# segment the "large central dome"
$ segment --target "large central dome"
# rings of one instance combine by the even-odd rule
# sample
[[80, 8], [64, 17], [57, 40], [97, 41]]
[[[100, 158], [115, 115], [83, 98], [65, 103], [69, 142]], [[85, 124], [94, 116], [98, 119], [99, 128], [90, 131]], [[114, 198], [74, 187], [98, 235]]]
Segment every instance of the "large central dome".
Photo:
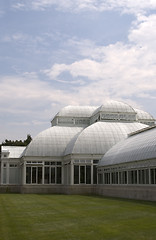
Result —
[[146, 127], [146, 125], [139, 123], [126, 123], [112, 122], [114, 123], [106, 122], [97, 122], [86, 128], [77, 136], [71, 140], [67, 146], [66, 150], [64, 155], [73, 154], [104, 154], [114, 145], [120, 141], [126, 138], [129, 133], [134, 132]]
[[154, 119], [147, 113], [141, 114], [142, 112], [138, 110], [136, 111], [129, 105], [125, 103], [111, 100], [112, 101], [105, 101], [100, 107], [90, 106], [67, 106], [62, 109], [57, 113], [52, 121], [52, 127], [38, 134], [38, 136], [29, 144], [24, 153], [24, 156], [29, 157], [61, 157], [73, 154], [104, 154], [114, 145], [120, 141], [127, 137], [128, 134], [144, 128], [148, 126], [142, 123], [148, 122], [154, 123]]

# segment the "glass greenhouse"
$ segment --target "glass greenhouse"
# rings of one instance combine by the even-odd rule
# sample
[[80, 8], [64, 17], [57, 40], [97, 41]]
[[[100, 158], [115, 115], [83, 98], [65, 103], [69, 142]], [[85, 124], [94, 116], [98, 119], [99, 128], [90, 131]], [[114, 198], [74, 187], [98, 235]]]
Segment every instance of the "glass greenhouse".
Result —
[[60, 110], [54, 117], [51, 122], [51, 127], [38, 134], [27, 147], [17, 147], [1, 146], [0, 176], [0, 186], [20, 186], [20, 189], [27, 189], [27, 192], [51, 192], [51, 189], [55, 189], [55, 192], [68, 192], [67, 187], [74, 186], [74, 192], [77, 188], [81, 194], [82, 187], [89, 189], [108, 184], [156, 184], [156, 137], [155, 119], [148, 113], [141, 110], [135, 109], [128, 104], [111, 100], [113, 101], [106, 101], [100, 107], [94, 106], [67, 106]]

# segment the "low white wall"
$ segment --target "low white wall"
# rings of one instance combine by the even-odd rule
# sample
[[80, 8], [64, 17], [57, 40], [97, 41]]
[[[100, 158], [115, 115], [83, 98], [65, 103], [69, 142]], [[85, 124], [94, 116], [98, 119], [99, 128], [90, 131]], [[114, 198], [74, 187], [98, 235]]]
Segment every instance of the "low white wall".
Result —
[[31, 193], [38, 194], [36, 193], [45, 194], [69, 194], [90, 195], [97, 195], [109, 197], [114, 197], [131, 199], [142, 200], [156, 201], [156, 186], [154, 185], [123, 185], [25, 185], [21, 186], [11, 185], [5, 185], [1, 186], [0, 187], [0, 193]]
[[99, 195], [111, 197], [115, 197], [131, 199], [145, 200], [156, 201], [156, 186], [152, 185], [153, 186], [149, 185], [98, 185], [96, 189], [96, 194]]

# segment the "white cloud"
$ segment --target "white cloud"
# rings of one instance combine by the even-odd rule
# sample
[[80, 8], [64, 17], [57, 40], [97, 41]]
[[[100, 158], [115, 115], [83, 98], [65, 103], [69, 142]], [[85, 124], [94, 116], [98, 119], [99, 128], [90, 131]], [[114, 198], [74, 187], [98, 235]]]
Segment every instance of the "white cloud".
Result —
[[74, 98], [72, 94], [68, 94], [68, 92], [64, 90], [60, 90], [53, 87], [53, 85], [48, 83], [44, 81], [39, 80], [35, 73], [25, 73], [21, 76], [4, 76], [6, 77], [1, 76], [0, 84], [0, 88], [4, 90], [0, 92], [0, 105], [1, 113], [4, 112], [18, 114], [25, 115], [31, 114], [31, 119], [38, 117], [42, 119], [46, 119], [47, 115], [49, 118], [49, 109], [51, 109], [51, 104], [55, 108], [59, 105], [74, 104], [76, 103]]
[[147, 17], [145, 16], [139, 16], [138, 19], [135, 24], [136, 24], [136, 28], [133, 28], [130, 33], [129, 35], [129, 39], [130, 41], [140, 45], [141, 46], [147, 47], [153, 49], [153, 47], [156, 51], [155, 40], [156, 42], [156, 27], [155, 29], [156, 23], [156, 14], [154, 14]]
[[[85, 87], [81, 86], [77, 89], [77, 93], [82, 96], [81, 99], [85, 99], [89, 103], [91, 96], [98, 101], [104, 96], [111, 98], [111, 97], [119, 99], [137, 97], [146, 98], [147, 96], [152, 99], [155, 98], [156, 88], [156, 48], [155, 44], [156, 36], [156, 31], [154, 27], [156, 24], [156, 15], [152, 15], [148, 17], [140, 16], [134, 24], [129, 33], [129, 43], [125, 44], [120, 42], [106, 46], [96, 46], [96, 44], [88, 40], [79, 41], [75, 39], [71, 39], [68, 44], [75, 47], [80, 54], [81, 52], [82, 59], [69, 64], [54, 64], [51, 69], [44, 71], [51, 79], [56, 79], [63, 75], [63, 73], [67, 72], [71, 75], [73, 79], [80, 78], [87, 81], [87, 79], [92, 80]], [[88, 98], [86, 95], [87, 91]]]
[[15, 33], [11, 35], [4, 35], [1, 39], [2, 42], [13, 42], [11, 41], [20, 42], [22, 41], [23, 42], [28, 40], [28, 36], [24, 34], [20, 33]]
[[77, 12], [86, 10], [97, 11], [118, 10], [122, 11], [123, 12], [128, 12], [137, 14], [139, 12], [143, 12], [147, 10], [152, 10], [156, 9], [156, 1], [154, 0], [148, 0], [150, 1], [142, 0], [122, 0], [118, 1], [114, 0], [67, 0], [38, 0], [34, 1], [30, 0], [24, 0], [21, 2], [17, 2], [13, 4], [14, 8], [19, 9], [27, 8], [31, 8], [35, 10], [43, 10], [51, 6], [55, 6], [57, 9], [65, 11], [73, 11]]
[[91, 80], [95, 80], [95, 78], [100, 78], [103, 70], [101, 65], [102, 64], [95, 61], [88, 59], [84, 59], [80, 61], [77, 61], [69, 65], [63, 64], [55, 64], [51, 69], [47, 70], [45, 70], [45, 73], [52, 79], [56, 79], [62, 72], [69, 71], [72, 76], [72, 77], [76, 77], [80, 76], [87, 77]]

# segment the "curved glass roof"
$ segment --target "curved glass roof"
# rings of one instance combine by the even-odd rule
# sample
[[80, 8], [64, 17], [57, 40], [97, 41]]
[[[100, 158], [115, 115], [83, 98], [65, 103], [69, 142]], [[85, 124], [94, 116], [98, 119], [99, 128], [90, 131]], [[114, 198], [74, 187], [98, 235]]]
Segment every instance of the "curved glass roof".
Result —
[[104, 112], [119, 113], [135, 113], [134, 109], [129, 105], [125, 103], [117, 101], [111, 100], [107, 101], [105, 101], [103, 105], [102, 105], [94, 111], [93, 115], [94, 115], [99, 112]]
[[97, 107], [91, 106], [66, 106], [57, 113], [56, 116], [67, 117], [91, 117], [92, 113], [96, 110], [94, 109], [97, 109]]
[[141, 129], [147, 127], [146, 125], [139, 123], [135, 122], [131, 123], [111, 122], [96, 122], [83, 130], [79, 135], [71, 140], [67, 146], [64, 155], [73, 154], [103, 154], [107, 152], [111, 147], [120, 141], [127, 137], [127, 134]]
[[152, 127], [154, 128], [149, 128], [144, 131], [142, 131], [138, 134], [132, 135], [128, 138], [120, 142], [110, 149], [103, 157], [98, 166], [102, 166], [111, 165], [129, 162], [141, 160], [151, 159], [156, 158], [156, 127]]
[[154, 120], [153, 116], [146, 112], [142, 110], [136, 109], [135, 110], [137, 114], [137, 119], [140, 120], [151, 120], [155, 121], [155, 118]]
[[72, 138], [77, 134], [83, 130], [83, 128], [79, 127], [66, 127], [54, 126], [38, 134], [27, 147], [24, 153], [24, 156], [63, 156], [64, 151], [67, 145]]

